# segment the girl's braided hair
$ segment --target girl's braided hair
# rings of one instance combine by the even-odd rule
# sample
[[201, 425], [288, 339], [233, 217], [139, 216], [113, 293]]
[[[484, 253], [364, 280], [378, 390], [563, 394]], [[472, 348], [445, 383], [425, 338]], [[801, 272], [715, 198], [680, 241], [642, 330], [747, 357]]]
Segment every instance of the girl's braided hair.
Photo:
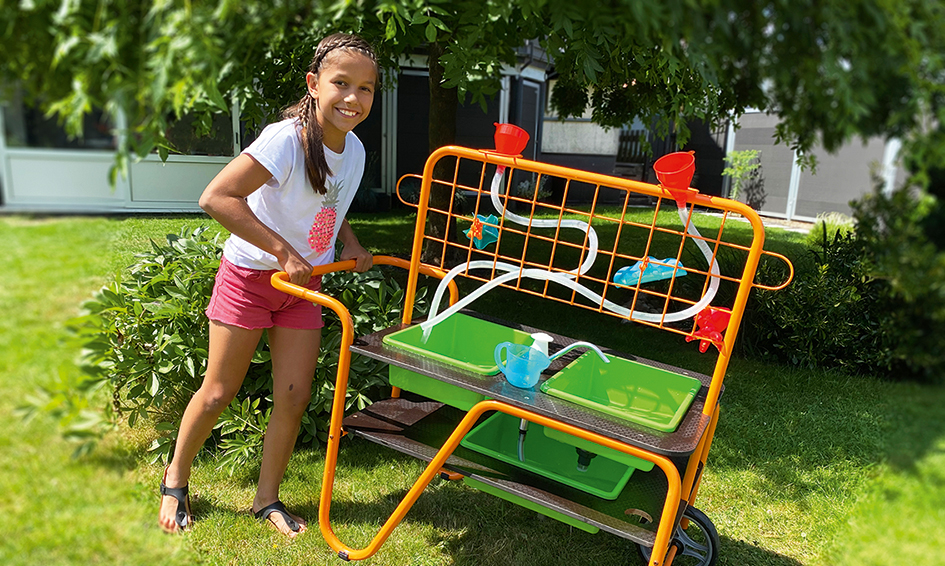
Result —
[[[321, 195], [326, 193], [325, 183], [328, 176], [332, 175], [326, 160], [323, 147], [323, 130], [316, 117], [316, 102], [307, 90], [298, 102], [283, 111], [282, 119], [298, 118], [302, 126], [301, 141], [305, 159], [306, 175], [314, 190]], [[336, 33], [326, 37], [318, 44], [308, 70], [317, 76], [327, 56], [333, 51], [342, 50], [359, 53], [369, 58], [377, 66], [376, 56], [371, 44], [354, 34]]]

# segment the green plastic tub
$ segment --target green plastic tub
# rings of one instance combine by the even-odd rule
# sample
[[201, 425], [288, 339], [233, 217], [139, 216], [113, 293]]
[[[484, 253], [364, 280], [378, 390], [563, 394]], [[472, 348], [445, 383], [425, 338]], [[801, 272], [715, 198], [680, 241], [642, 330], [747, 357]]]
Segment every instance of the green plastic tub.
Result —
[[665, 432], [675, 432], [702, 384], [697, 379], [611, 355], [606, 355], [612, 362], [604, 363], [595, 352], [587, 352], [542, 384], [541, 391], [553, 396], [639, 424]]
[[654, 466], [654, 462], [642, 459], [629, 454], [600, 445], [590, 441], [557, 430], [552, 428], [544, 427], [544, 434], [550, 438], [562, 443], [586, 450], [587, 451], [601, 455], [611, 460], [625, 464], [632, 468], [646, 472], [652, 470]]
[[[531, 344], [530, 334], [460, 313], [455, 313], [434, 327], [426, 344], [422, 340], [422, 330], [419, 324], [385, 336], [382, 341], [387, 345], [483, 376], [495, 375], [499, 371], [494, 358], [494, 350], [498, 344], [506, 341], [518, 344]], [[389, 366], [390, 385], [427, 397], [466, 411], [487, 397], [483, 395], [395, 366]]]
[[578, 464], [579, 454], [574, 445], [560, 442], [544, 434], [544, 427], [530, 422], [524, 441], [521, 460], [519, 453], [519, 431], [520, 419], [498, 411], [468, 433], [461, 442], [462, 446], [567, 485], [574, 488], [608, 500], [616, 499], [633, 473], [634, 468], [600, 455], [591, 459], [584, 471], [580, 471]]
[[464, 411], [468, 411], [477, 403], [487, 398], [483, 395], [433, 378], [391, 365], [389, 369], [389, 380], [391, 385], [402, 389], [446, 404]]
[[497, 345], [507, 341], [516, 344], [531, 344], [530, 334], [511, 328], [460, 313], [455, 313], [433, 327], [428, 340], [424, 343], [422, 339], [422, 329], [419, 324], [388, 335], [382, 339], [385, 344], [456, 367], [481, 375], [496, 375], [499, 371], [494, 358], [494, 350]]

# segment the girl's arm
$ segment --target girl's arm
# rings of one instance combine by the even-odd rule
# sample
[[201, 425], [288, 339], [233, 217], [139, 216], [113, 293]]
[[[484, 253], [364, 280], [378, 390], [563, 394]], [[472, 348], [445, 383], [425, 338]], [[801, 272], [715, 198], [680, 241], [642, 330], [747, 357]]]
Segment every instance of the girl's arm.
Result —
[[230, 232], [276, 257], [279, 264], [288, 274], [292, 283], [303, 285], [307, 284], [311, 278], [312, 266], [278, 234], [259, 220], [247, 204], [245, 198], [261, 187], [272, 176], [268, 170], [248, 155], [242, 153], [226, 165], [223, 170], [213, 178], [199, 199], [199, 206]]
[[364, 272], [371, 268], [373, 264], [373, 257], [359, 242], [347, 220], [343, 219], [342, 227], [339, 230], [338, 239], [342, 242], [343, 248], [339, 260], [342, 261], [352, 259], [356, 260], [355, 272]]

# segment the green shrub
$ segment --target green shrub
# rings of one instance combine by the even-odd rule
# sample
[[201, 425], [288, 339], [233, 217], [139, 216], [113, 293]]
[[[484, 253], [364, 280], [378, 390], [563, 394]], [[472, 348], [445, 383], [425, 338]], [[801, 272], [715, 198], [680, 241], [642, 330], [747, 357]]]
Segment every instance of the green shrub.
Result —
[[726, 166], [722, 173], [723, 176], [729, 176], [731, 179], [731, 187], [727, 198], [737, 199], [743, 185], [747, 184], [753, 172], [757, 170], [761, 165], [759, 161], [760, 152], [757, 150], [744, 150], [740, 151], [730, 151], [724, 158]]
[[756, 355], [802, 367], [838, 368], [857, 373], [886, 373], [891, 368], [893, 343], [888, 333], [890, 324], [886, 316], [886, 284], [870, 275], [871, 265], [862, 247], [852, 234], [835, 233], [831, 239], [825, 225], [821, 226], [821, 240], [811, 251], [811, 262], [797, 261], [794, 281], [783, 291], [757, 291], [746, 311], [743, 346]]
[[[938, 242], [934, 236], [945, 219], [945, 212], [934, 196], [904, 189], [887, 196], [880, 191], [852, 204], [856, 222], [852, 230], [831, 230], [827, 221], [817, 224], [810, 261], [800, 257], [795, 260], [796, 274], [792, 284], [779, 292], [755, 291], [746, 311], [745, 329], [740, 343], [749, 353], [803, 367], [837, 368], [899, 380], [906, 379], [945, 384], [945, 242]], [[940, 220], [929, 220], [940, 214]]]
[[[30, 401], [33, 408], [42, 408], [58, 417], [66, 434], [82, 441], [80, 451], [88, 451], [106, 430], [125, 418], [131, 427], [146, 417], [162, 435], [151, 447], [155, 459], [166, 460], [171, 455], [183, 409], [202, 381], [208, 350], [208, 323], [204, 311], [209, 300], [222, 249], [217, 237], [211, 238], [200, 228], [168, 236], [166, 246], [152, 242], [151, 251], [137, 255], [137, 261], [83, 305], [86, 314], [70, 322], [70, 327], [83, 346], [82, 366], [87, 378], [52, 384]], [[233, 470], [261, 452], [263, 437], [271, 409], [271, 361], [264, 333], [238, 396], [222, 415], [210, 439], [220, 450], [220, 466]], [[363, 274], [340, 272], [323, 276], [322, 292], [337, 298], [349, 309], [358, 336], [394, 325], [401, 318], [404, 292], [396, 281], [375, 269]], [[331, 309], [323, 309], [325, 324], [311, 402], [303, 420], [299, 441], [305, 443], [325, 441], [341, 342], [341, 324]], [[380, 395], [380, 388], [386, 385], [384, 363], [354, 355], [352, 359], [346, 406], [362, 408]], [[422, 289], [417, 302], [418, 309], [424, 308]]]
[[895, 335], [894, 357], [899, 374], [927, 381], [945, 383], [945, 232], [942, 227], [945, 222], [945, 206], [933, 193], [945, 191], [945, 184], [931, 187], [929, 193], [903, 188], [887, 196], [879, 190], [853, 204], [856, 221], [856, 234], [872, 261], [871, 274], [884, 280], [888, 285], [886, 309]]
[[823, 213], [818, 215], [810, 232], [808, 233], [807, 242], [809, 246], [814, 247], [818, 246], [824, 237], [823, 233], [826, 229], [826, 238], [833, 239], [838, 231], [847, 234], [853, 232], [855, 226], [853, 218], [837, 212], [831, 212], [829, 213]]

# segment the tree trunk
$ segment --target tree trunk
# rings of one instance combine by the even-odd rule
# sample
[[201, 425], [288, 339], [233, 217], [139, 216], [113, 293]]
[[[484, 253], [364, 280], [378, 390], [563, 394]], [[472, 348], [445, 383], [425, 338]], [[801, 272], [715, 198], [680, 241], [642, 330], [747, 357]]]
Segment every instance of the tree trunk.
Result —
[[[444, 71], [439, 59], [444, 51], [442, 44], [433, 42], [430, 46], [429, 67], [429, 81], [430, 97], [428, 142], [431, 153], [438, 148], [455, 143], [456, 133], [456, 118], [458, 106], [458, 94], [456, 88], [442, 88]], [[456, 221], [441, 213], [429, 213], [427, 219], [427, 233], [435, 238], [456, 241]], [[435, 184], [431, 187], [430, 208], [448, 210], [452, 193], [450, 187]], [[423, 251], [422, 258], [425, 262], [439, 265], [443, 252], [442, 244], [436, 242], [428, 242]], [[434, 170], [434, 178], [452, 180], [455, 159], [441, 159]], [[446, 264], [452, 264], [457, 250], [447, 249]]]

